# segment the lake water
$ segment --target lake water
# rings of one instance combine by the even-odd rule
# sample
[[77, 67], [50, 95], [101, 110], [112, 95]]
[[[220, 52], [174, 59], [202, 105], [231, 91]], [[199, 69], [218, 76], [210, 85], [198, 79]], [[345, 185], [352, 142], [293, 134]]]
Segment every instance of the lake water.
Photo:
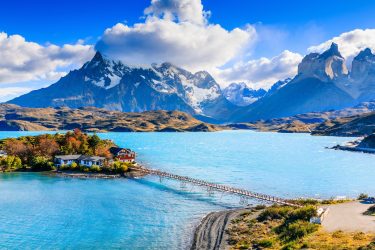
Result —
[[[0, 248], [13, 249], [35, 248], [46, 249], [182, 249], [189, 247], [193, 230], [203, 216], [209, 212], [238, 206], [239, 198], [218, 193], [208, 196], [206, 190], [188, 185], [185, 189], [178, 182], [151, 177], [138, 180], [85, 180], [51, 177], [42, 174], [16, 173], [14, 174], [0, 174]], [[354, 197], [362, 192], [375, 194], [375, 155], [324, 149], [349, 140], [352, 138], [322, 137], [314, 137], [304, 134], [259, 133], [247, 131], [227, 131], [215, 133], [112, 133], [100, 134], [100, 137], [113, 139], [119, 146], [133, 148], [138, 154], [138, 158], [144, 165], [180, 174], [287, 198], [306, 197], [316, 197], [329, 198], [333, 196], [343, 195]], [[0, 132], [0, 138], [11, 137], [28, 134], [33, 135], [37, 132]]]

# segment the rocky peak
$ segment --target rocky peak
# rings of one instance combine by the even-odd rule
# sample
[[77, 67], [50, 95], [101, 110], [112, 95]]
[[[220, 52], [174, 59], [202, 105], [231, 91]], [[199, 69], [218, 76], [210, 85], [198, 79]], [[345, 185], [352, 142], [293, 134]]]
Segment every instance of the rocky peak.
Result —
[[330, 57], [335, 56], [343, 58], [340, 52], [339, 51], [338, 45], [336, 43], [332, 43], [329, 49], [322, 53], [319, 57], [323, 59], [329, 58]]
[[368, 47], [366, 49], [360, 52], [353, 60], [352, 65], [351, 78], [356, 81], [361, 80], [362, 80], [368, 77], [368, 75], [372, 75], [375, 74], [375, 56]]
[[370, 48], [367, 48], [363, 50], [352, 60], [359, 61], [375, 61], [375, 56], [372, 52]]
[[325, 51], [321, 54], [316, 53], [312, 53], [304, 57], [304, 58], [298, 67], [298, 74], [302, 77], [310, 77], [317, 78], [323, 81], [329, 81], [334, 79], [343, 77], [347, 76], [348, 72], [345, 64], [345, 60], [339, 51], [338, 44], [332, 43], [329, 49]]

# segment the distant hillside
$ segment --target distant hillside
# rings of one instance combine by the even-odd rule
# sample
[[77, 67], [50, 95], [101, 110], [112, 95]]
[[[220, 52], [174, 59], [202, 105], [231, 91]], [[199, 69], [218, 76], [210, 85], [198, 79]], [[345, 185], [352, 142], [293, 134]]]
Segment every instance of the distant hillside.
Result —
[[266, 120], [261, 120], [249, 123], [240, 123], [227, 125], [233, 128], [251, 129], [259, 131], [281, 132], [288, 133], [311, 133], [314, 135], [325, 135], [348, 136], [361, 136], [368, 135], [375, 131], [375, 119], [373, 119], [375, 110], [375, 101], [371, 102], [366, 102], [351, 108], [342, 109], [342, 110], [322, 112], [313, 112], [287, 117], [278, 118]]
[[315, 131], [313, 131], [312, 135], [318, 135], [341, 136], [366, 136], [375, 133], [375, 112], [371, 112], [371, 113], [355, 116], [348, 120], [334, 120], [331, 122], [332, 126], [325, 126], [325, 124], [320, 124], [322, 125], [316, 127]]
[[222, 130], [222, 127], [217, 126], [202, 122], [185, 113], [178, 111], [149, 111], [141, 113], [127, 113], [116, 111], [110, 111], [103, 109], [89, 107], [77, 109], [71, 109], [66, 107], [60, 108], [24, 108], [16, 105], [8, 104], [0, 104], [0, 131], [26, 131], [59, 130], [68, 130], [76, 128], [86, 131], [96, 131], [103, 132], [107, 131], [118, 132], [134, 132], [169, 131], [173, 132], [192, 131], [215, 131]]

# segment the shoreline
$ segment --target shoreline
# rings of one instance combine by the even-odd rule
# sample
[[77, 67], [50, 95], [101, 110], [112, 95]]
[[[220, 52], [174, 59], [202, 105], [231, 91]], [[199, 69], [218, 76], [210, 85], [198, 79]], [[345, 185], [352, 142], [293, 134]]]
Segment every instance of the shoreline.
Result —
[[251, 210], [250, 206], [249, 208], [242, 208], [226, 210], [222, 211], [212, 212], [204, 216], [196, 228], [195, 228], [191, 245], [190, 250], [209, 250], [213, 249], [218, 250], [223, 249], [228, 249], [229, 245], [227, 241], [228, 240], [226, 230], [233, 219], [234, 219], [242, 213], [246, 212]]

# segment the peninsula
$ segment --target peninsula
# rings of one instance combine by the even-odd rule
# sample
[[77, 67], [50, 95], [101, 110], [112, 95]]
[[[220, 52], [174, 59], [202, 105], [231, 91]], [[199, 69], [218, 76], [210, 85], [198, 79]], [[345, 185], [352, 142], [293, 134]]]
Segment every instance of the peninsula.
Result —
[[129, 149], [119, 148], [113, 141], [100, 139], [96, 134], [91, 135], [81, 132], [78, 128], [73, 131], [69, 131], [65, 134], [55, 133], [57, 134], [45, 134], [34, 136], [24, 136], [17, 138], [8, 138], [0, 141], [0, 172], [30, 171], [34, 172], [39, 171], [52, 171], [56, 173], [73, 176], [77, 173], [94, 173], [98, 176], [107, 175], [109, 176], [122, 175], [132, 171], [136, 165], [135, 159], [136, 153]]

